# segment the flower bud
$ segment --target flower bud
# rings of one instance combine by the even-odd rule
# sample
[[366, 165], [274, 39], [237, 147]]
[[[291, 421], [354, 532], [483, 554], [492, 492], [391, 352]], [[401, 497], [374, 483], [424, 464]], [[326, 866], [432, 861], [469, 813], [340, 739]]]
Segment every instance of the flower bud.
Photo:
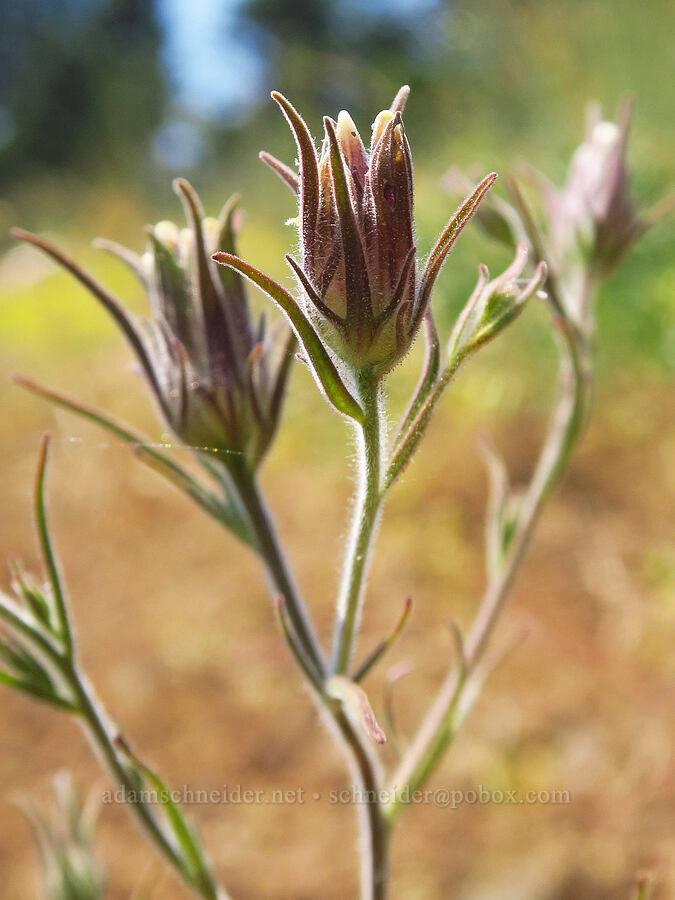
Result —
[[[325, 136], [319, 156], [305, 122], [290, 103], [278, 93], [273, 94], [289, 123], [299, 146], [299, 177], [267, 153], [260, 156], [298, 193], [301, 263], [288, 259], [299, 282], [301, 308], [327, 349], [352, 373], [367, 371], [380, 378], [407, 353], [429, 304], [431, 290], [450, 248], [497, 175], [488, 176], [470, 195], [443, 232], [425, 267], [419, 272], [414, 235], [413, 162], [401, 115], [409, 89], [401, 89], [390, 109], [379, 113], [373, 124], [369, 151], [365, 148], [355, 124], [346, 111], [339, 112], [337, 122], [324, 118]], [[260, 272], [253, 279], [260, 284]]]
[[250, 316], [244, 280], [240, 275], [211, 261], [211, 253], [220, 246], [234, 252], [236, 197], [226, 204], [219, 219], [204, 217], [199, 199], [189, 183], [179, 179], [173, 184], [184, 205], [189, 226], [183, 229], [165, 220], [148, 229], [148, 249], [142, 256], [108, 241], [96, 242], [128, 264], [144, 285], [150, 300], [151, 315], [141, 326], [108, 291], [48, 242], [17, 229], [14, 234], [45, 251], [90, 289], [117, 321], [134, 349], [167, 424], [183, 443], [202, 453], [211, 454], [227, 465], [242, 460], [251, 469], [261, 461], [276, 431], [287, 377], [296, 343], [290, 332], [281, 343], [266, 329], [264, 317], [255, 323]]
[[526, 266], [528, 252], [522, 243], [517, 249], [514, 261], [500, 276], [490, 281], [487, 266], [481, 266], [477, 285], [458, 318], [449, 341], [448, 354], [451, 363], [462, 359], [493, 338], [523, 310], [525, 304], [543, 285], [546, 279], [547, 268], [545, 263], [540, 262], [533, 277], [529, 279], [518, 278]]
[[603, 273], [615, 268], [627, 250], [645, 230], [646, 225], [639, 217], [631, 195], [625, 157], [627, 136], [630, 122], [630, 106], [625, 104], [618, 123], [602, 120], [598, 107], [592, 107], [585, 140], [576, 150], [571, 161], [566, 183], [553, 205], [551, 223], [551, 234], [555, 249], [560, 256], [567, 257], [578, 253], [596, 270]]
[[152, 306], [153, 363], [159, 388], [157, 398], [170, 426], [183, 442], [225, 459], [228, 453], [243, 454], [248, 464], [255, 466], [265, 453], [277, 425], [281, 391], [288, 371], [288, 349], [274, 370], [272, 366], [273, 342], [268, 339], [263, 318], [257, 325], [251, 319], [242, 277], [213, 263], [210, 258], [216, 248], [226, 246], [234, 249], [234, 218], [236, 198], [227, 204], [220, 218], [203, 217], [198, 198], [187, 182], [179, 180], [175, 186], [185, 205], [189, 226], [181, 230], [173, 223], [161, 222], [149, 231], [152, 267], [146, 282]]

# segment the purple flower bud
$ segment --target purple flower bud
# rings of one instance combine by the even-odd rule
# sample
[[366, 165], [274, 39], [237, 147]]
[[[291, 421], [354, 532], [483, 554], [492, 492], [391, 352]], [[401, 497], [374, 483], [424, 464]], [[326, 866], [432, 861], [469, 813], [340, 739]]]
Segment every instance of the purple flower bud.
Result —
[[[428, 306], [433, 284], [452, 245], [496, 176], [491, 175], [480, 184], [449, 223], [420, 274], [414, 237], [413, 164], [401, 115], [409, 89], [401, 89], [390, 109], [380, 113], [374, 121], [369, 151], [365, 147], [354, 122], [346, 111], [340, 112], [337, 121], [324, 118], [325, 134], [321, 151], [318, 155], [308, 128], [293, 106], [280, 93], [273, 94], [290, 124], [298, 145], [299, 173], [297, 181], [301, 262], [289, 261], [299, 281], [303, 309], [326, 345], [351, 371], [370, 370], [378, 377], [395, 365], [408, 350]], [[294, 173], [268, 154], [260, 156], [295, 190]]]

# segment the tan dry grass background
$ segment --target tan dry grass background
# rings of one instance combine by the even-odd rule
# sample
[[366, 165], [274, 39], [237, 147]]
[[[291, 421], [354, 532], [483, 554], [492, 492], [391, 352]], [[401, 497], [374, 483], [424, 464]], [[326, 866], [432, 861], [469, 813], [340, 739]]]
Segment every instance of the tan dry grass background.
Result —
[[[668, 391], [633, 382], [596, 398], [596, 418], [561, 492], [548, 509], [507, 613], [508, 628], [526, 626], [528, 637], [499, 670], [431, 785], [435, 787], [570, 791], [570, 805], [473, 805], [454, 810], [425, 805], [410, 809], [393, 841], [393, 899], [525, 900], [607, 900], [628, 897], [634, 871], [653, 865], [661, 878], [658, 900], [672, 896], [675, 876], [669, 856], [673, 809], [672, 712], [673, 552], [674, 434], [667, 418]], [[83, 659], [103, 700], [132, 743], [176, 787], [304, 790], [325, 799], [300, 805], [203, 805], [192, 808], [219, 871], [235, 898], [339, 900], [356, 896], [355, 819], [352, 808], [327, 802], [328, 791], [349, 785], [342, 761], [323, 731], [274, 626], [271, 608], [255, 560], [196, 509], [99, 432], [5, 386], [0, 529], [0, 557], [14, 552], [35, 563], [29, 496], [39, 434], [48, 426], [55, 438], [50, 480], [52, 518], [69, 585]], [[360, 652], [365, 652], [396, 617], [407, 592], [416, 600], [412, 623], [388, 662], [409, 658], [417, 669], [400, 684], [396, 710], [405, 733], [451, 661], [452, 647], [446, 624], [451, 613], [466, 624], [482, 584], [481, 539], [485, 481], [475, 443], [476, 425], [485, 412], [478, 364], [447, 398], [420, 454], [387, 507], [369, 593]], [[342, 426], [316, 396], [306, 374], [298, 370], [282, 436], [263, 478], [323, 637], [328, 636], [351, 475], [341, 459], [346, 440]], [[99, 792], [107, 786], [75, 724], [4, 690], [0, 696], [0, 867], [3, 899], [20, 900], [36, 895], [36, 854], [26, 823], [10, 800], [19, 791], [46, 800], [50, 774], [66, 766]], [[124, 352], [106, 344], [67, 362], [33, 361], [33, 372], [151, 428], [152, 419]], [[100, 852], [110, 869], [112, 900], [127, 899], [155, 858], [120, 807], [107, 806], [99, 830]], [[515, 478], [525, 475], [544, 423], [524, 407], [512, 412], [504, 403], [489, 430], [507, 456]], [[171, 877], [163, 876], [154, 896], [168, 900], [186, 895]], [[374, 673], [366, 685], [379, 711], [383, 672]]]

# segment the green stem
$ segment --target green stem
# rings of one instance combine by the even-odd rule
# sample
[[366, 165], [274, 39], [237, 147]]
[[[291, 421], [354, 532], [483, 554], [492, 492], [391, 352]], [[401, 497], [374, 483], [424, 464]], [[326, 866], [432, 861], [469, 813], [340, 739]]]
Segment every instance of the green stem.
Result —
[[256, 539], [258, 552], [266, 568], [272, 592], [283, 596], [285, 611], [305, 654], [316, 670], [309, 673], [309, 680], [318, 697], [322, 709], [331, 720], [340, 735], [349, 760], [356, 787], [365, 799], [358, 807], [361, 832], [362, 869], [361, 874], [361, 900], [385, 900], [388, 882], [388, 830], [379, 801], [380, 781], [376, 762], [373, 758], [365, 738], [347, 716], [340, 704], [329, 698], [323, 690], [326, 668], [319, 646], [308, 622], [303, 603], [288, 565], [272, 520], [253, 476], [243, 468], [229, 471], [251, 523]]
[[412, 417], [406, 416], [406, 420], [397, 438], [384, 482], [384, 491], [386, 492], [403, 471], [409, 462], [418, 445], [420, 440], [443, 393], [457, 373], [465, 358], [464, 354], [459, 354], [451, 360], [430, 389], [426, 397]]
[[382, 498], [381, 484], [382, 446], [382, 416], [380, 408], [380, 385], [370, 374], [363, 374], [358, 382], [359, 396], [364, 412], [364, 422], [360, 425], [359, 440], [360, 465], [358, 494], [356, 499], [352, 529], [347, 548], [343, 579], [338, 600], [333, 650], [332, 672], [344, 675], [350, 664], [372, 544], [376, 533]]
[[[484, 654], [507, 599], [544, 505], [567, 467], [571, 453], [581, 436], [586, 420], [590, 390], [590, 371], [587, 346], [567, 331], [565, 346], [560, 368], [558, 398], [545, 441], [532, 477], [520, 508], [516, 529], [501, 569], [489, 583], [465, 643], [465, 673], [471, 674]], [[389, 823], [393, 824], [414, 791], [420, 787], [435, 768], [457, 731], [463, 717], [456, 715], [468, 677], [463, 678], [459, 669], [453, 669], [444, 682], [392, 779], [393, 798], [384, 812]]]
[[279, 541], [271, 515], [258, 486], [255, 476], [244, 464], [232, 463], [228, 464], [228, 470], [249, 520], [256, 538], [257, 550], [264, 563], [270, 586], [273, 595], [281, 595], [291, 624], [319, 680], [323, 680], [326, 668], [319, 642], [315, 634]]
[[64, 661], [63, 672], [73, 693], [83, 726], [97, 752], [113, 778], [123, 789], [130, 808], [138, 823], [151, 841], [187, 885], [206, 900], [225, 900], [225, 895], [214, 885], [201, 878], [197, 881], [194, 875], [187, 870], [180, 855], [149, 807], [139, 796], [138, 784], [133, 777], [131, 770], [123, 762], [115, 745], [115, 736], [91, 690], [72, 662]]
[[389, 828], [379, 799], [381, 788], [377, 767], [361, 735], [347, 717], [340, 704], [333, 702], [324, 706], [330, 713], [344, 741], [348, 751], [355, 781], [354, 787], [362, 794], [356, 799], [361, 831], [361, 900], [386, 900], [389, 880]]
[[49, 581], [52, 587], [54, 604], [58, 622], [59, 636], [62, 640], [68, 657], [72, 659], [73, 651], [73, 640], [66, 603], [57, 561], [52, 547], [47, 518], [46, 509], [45, 492], [44, 488], [49, 444], [49, 436], [44, 436], [41, 445], [35, 487], [35, 516], [41, 549]]

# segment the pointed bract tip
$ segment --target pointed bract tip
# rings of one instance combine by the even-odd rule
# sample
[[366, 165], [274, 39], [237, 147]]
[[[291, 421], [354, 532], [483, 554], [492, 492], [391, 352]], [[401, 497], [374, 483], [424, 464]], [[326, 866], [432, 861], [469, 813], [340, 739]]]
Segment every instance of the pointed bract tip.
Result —
[[232, 262], [237, 260], [239, 258], [231, 254], [227, 253], [223, 251], [218, 251], [211, 255], [212, 260], [222, 265], [228, 265]]
[[392, 103], [390, 108], [392, 112], [403, 112], [410, 93], [410, 86], [406, 84], [403, 84], [397, 93]]
[[233, 193], [226, 201], [220, 211], [218, 218], [219, 225], [222, 227], [229, 222], [231, 223], [231, 227], [236, 231], [236, 222], [234, 221], [235, 213], [237, 213], [241, 197], [239, 193]]
[[280, 91], [273, 90], [270, 95], [273, 100], [279, 105], [284, 113], [287, 113], [289, 109], [294, 112], [294, 108], [290, 102]]
[[18, 226], [14, 226], [9, 229], [9, 235], [14, 238], [18, 240], [29, 240], [33, 237], [32, 233]]

